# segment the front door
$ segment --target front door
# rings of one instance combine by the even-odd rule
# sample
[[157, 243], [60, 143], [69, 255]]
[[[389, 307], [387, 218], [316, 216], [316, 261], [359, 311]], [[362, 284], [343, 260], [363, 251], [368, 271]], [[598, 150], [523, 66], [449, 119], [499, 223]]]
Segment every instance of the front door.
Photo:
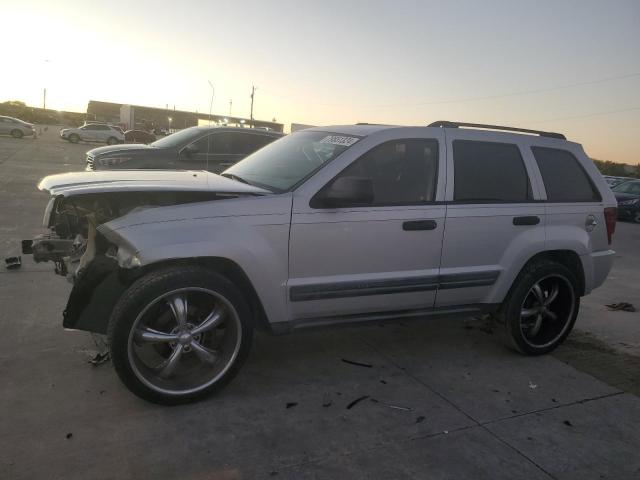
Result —
[[291, 320], [302, 322], [378, 312], [412, 312], [433, 307], [437, 285], [445, 215], [444, 196], [444, 149], [442, 134], [438, 129], [421, 129], [431, 134], [426, 138], [392, 139], [374, 147], [351, 163], [319, 191], [329, 186], [340, 176], [366, 177], [372, 181], [375, 199], [368, 205], [342, 205], [332, 208], [312, 207], [310, 195], [294, 195], [290, 243], [290, 267], [287, 289]]

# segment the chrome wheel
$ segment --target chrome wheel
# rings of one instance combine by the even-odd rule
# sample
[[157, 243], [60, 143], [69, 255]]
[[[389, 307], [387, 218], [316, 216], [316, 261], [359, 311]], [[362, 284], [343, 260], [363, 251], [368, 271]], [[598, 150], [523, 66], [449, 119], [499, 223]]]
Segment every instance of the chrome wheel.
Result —
[[523, 339], [531, 346], [537, 348], [543, 348], [553, 344], [562, 336], [570, 325], [573, 317], [575, 305], [575, 292], [571, 283], [565, 276], [554, 274], [541, 278], [531, 287], [522, 304], [520, 312], [520, 327]]
[[166, 395], [182, 395], [197, 392], [210, 386], [223, 376], [234, 362], [238, 354], [242, 338], [242, 326], [238, 315], [232, 304], [220, 294], [204, 288], [190, 287], [171, 291], [160, 296], [147, 305], [136, 318], [129, 334], [128, 345], [129, 362], [136, 377], [151, 389]]

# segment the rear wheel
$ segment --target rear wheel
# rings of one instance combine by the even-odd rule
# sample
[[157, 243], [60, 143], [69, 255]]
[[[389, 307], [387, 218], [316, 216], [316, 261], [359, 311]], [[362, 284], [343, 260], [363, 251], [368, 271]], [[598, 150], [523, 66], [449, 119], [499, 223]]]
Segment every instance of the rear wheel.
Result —
[[72, 143], [78, 143], [80, 139], [78, 135], [76, 134], [71, 134], [70, 136], [69, 134], [68, 140]]
[[14, 129], [13, 131], [12, 129], [11, 135], [15, 138], [22, 138], [24, 134], [23, 131], [22, 131], [18, 129]]
[[573, 327], [579, 310], [579, 296], [577, 292], [578, 281], [574, 273], [563, 265], [547, 260], [542, 260], [527, 267], [518, 277], [507, 299], [503, 305], [503, 312], [508, 340], [512, 346], [522, 353], [529, 355], [538, 355], [550, 352], [563, 342]]
[[114, 309], [109, 326], [109, 341], [114, 366], [121, 380], [133, 393], [146, 400], [162, 404], [178, 404], [197, 400], [217, 390], [233, 378], [248, 355], [252, 341], [253, 323], [248, 305], [238, 290], [226, 278], [202, 268], [188, 266], [171, 268], [151, 273], [135, 282], [125, 293]]
[[638, 210], [636, 210], [633, 215], [633, 219], [635, 223], [640, 223], [640, 209]]
[[107, 140], [107, 144], [109, 145], [113, 145], [119, 142], [118, 141], [115, 137], [109, 137]]

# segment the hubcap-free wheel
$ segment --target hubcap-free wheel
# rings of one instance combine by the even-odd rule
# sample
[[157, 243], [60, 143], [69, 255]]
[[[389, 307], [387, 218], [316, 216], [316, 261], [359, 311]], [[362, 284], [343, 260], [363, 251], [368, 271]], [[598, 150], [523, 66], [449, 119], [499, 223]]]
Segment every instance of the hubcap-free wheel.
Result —
[[552, 274], [539, 280], [531, 287], [522, 304], [520, 315], [520, 327], [524, 341], [534, 348], [544, 348], [553, 344], [563, 335], [570, 324], [573, 317], [575, 305], [575, 292], [569, 280], [560, 274]]
[[113, 137], [111, 137], [107, 140], [107, 144], [109, 145], [113, 145], [117, 143], [117, 139]]
[[79, 136], [75, 134], [73, 134], [69, 136], [69, 141], [72, 143], [78, 143], [79, 141]]
[[190, 287], [176, 290], [161, 295], [146, 306], [137, 317], [129, 334], [128, 349], [129, 362], [134, 373], [139, 380], [156, 392], [167, 395], [190, 394], [205, 389], [220, 379], [234, 362], [240, 349], [242, 328], [238, 314], [232, 304], [217, 292], [197, 287]]
[[17, 129], [12, 131], [12, 136], [15, 138], [22, 138], [24, 134], [22, 134], [24, 133], [20, 130]]
[[634, 214], [633, 218], [635, 223], [640, 223], [640, 210], [637, 210]]

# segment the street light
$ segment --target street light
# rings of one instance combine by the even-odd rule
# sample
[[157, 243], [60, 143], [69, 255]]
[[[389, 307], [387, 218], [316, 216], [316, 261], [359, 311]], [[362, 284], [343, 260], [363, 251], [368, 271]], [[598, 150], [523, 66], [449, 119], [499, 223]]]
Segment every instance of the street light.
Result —
[[169, 127], [169, 133], [171, 129], [171, 127], [172, 117], [168, 117]]
[[214, 87], [211, 81], [209, 79], [208, 82], [210, 86], [212, 91], [211, 96], [209, 114], [209, 126], [211, 126], [212, 118], [212, 106], [214, 98]]

